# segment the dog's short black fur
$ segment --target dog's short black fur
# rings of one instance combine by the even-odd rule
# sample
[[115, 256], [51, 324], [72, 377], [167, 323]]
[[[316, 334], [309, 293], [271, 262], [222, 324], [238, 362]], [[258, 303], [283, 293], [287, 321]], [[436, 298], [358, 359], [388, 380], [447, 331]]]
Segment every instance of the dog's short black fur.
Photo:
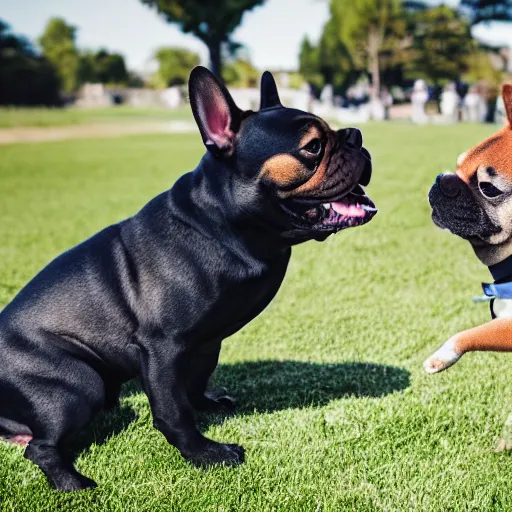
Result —
[[360, 185], [369, 183], [371, 169], [370, 159], [357, 129], [333, 131], [318, 117], [281, 106], [273, 78], [267, 72], [262, 79], [262, 108], [258, 113], [240, 111], [223, 85], [205, 68], [197, 67], [190, 77], [190, 100], [207, 152], [195, 170], [181, 177], [171, 189], [155, 198], [133, 217], [109, 227], [56, 258], [22, 289], [0, 314], [0, 435], [5, 438], [31, 438], [24, 455], [39, 466], [56, 489], [71, 490], [93, 487], [95, 482], [78, 473], [62, 453], [62, 441], [70, 434], [87, 425], [97, 411], [117, 404], [121, 383], [138, 376], [148, 396], [156, 428], [193, 464], [240, 463], [245, 458], [242, 446], [223, 444], [207, 439], [197, 430], [193, 410], [215, 410], [232, 405], [232, 399], [224, 393], [206, 391], [209, 379], [217, 364], [221, 342], [259, 314], [273, 298], [283, 280], [293, 245], [310, 239], [322, 240], [342, 228], [367, 222], [376, 211]]

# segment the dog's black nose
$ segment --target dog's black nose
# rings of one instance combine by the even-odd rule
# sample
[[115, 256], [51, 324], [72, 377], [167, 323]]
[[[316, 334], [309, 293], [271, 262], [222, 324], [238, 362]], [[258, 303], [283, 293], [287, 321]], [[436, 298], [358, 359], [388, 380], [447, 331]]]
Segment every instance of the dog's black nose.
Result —
[[362, 147], [363, 140], [361, 131], [356, 128], [348, 128], [344, 130], [345, 139], [344, 140], [345, 145], [347, 145], [359, 149]]
[[454, 198], [458, 196], [460, 192], [460, 188], [461, 180], [456, 174], [439, 174], [436, 178], [436, 184], [439, 188], [443, 195], [450, 198]]

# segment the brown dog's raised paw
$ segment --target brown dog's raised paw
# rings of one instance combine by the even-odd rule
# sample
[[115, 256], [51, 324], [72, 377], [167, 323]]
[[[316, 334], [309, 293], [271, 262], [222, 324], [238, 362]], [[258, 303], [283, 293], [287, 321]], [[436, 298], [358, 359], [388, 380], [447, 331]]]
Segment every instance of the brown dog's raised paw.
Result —
[[432, 374], [440, 372], [448, 368], [454, 364], [460, 359], [461, 355], [455, 351], [454, 341], [453, 338], [446, 342], [431, 356], [423, 363], [423, 368], [427, 373]]
[[424, 363], [424, 369], [427, 373], [431, 374], [438, 373], [444, 370], [450, 366], [447, 362], [439, 359], [429, 358]]

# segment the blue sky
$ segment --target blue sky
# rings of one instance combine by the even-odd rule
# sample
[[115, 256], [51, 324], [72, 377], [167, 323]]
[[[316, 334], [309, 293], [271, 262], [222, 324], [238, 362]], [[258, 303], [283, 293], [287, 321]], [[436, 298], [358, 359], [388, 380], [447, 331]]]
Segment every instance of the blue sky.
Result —
[[[78, 28], [77, 45], [82, 48], [96, 49], [102, 47], [117, 51], [124, 55], [130, 68], [141, 72], [147, 69], [151, 55], [158, 46], [185, 46], [198, 52], [205, 64], [207, 60], [207, 51], [204, 45], [192, 36], [182, 34], [177, 27], [165, 23], [156, 13], [145, 6], [138, 0], [0, 0], [0, 17], [9, 23], [15, 32], [35, 40], [42, 32], [48, 19], [53, 16], [61, 16]], [[297, 67], [299, 45], [305, 34], [316, 41], [328, 16], [328, 0], [267, 0], [264, 4], [245, 14], [241, 25], [234, 34], [234, 39], [248, 46], [253, 63], [260, 69], [292, 69]], [[512, 45], [512, 25], [502, 26], [495, 24], [491, 27], [480, 27], [475, 34], [495, 42]], [[449, 0], [447, 4], [456, 5], [458, 0]]]

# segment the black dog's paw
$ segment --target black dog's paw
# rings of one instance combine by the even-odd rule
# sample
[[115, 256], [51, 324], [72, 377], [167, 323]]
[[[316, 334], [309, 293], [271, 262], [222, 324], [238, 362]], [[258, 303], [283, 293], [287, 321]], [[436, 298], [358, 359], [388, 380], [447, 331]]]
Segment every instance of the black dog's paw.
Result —
[[69, 492], [92, 489], [96, 488], [97, 486], [96, 482], [77, 472], [63, 472], [63, 473], [49, 477], [50, 484], [56, 489], [60, 491]]
[[207, 391], [198, 404], [198, 410], [205, 412], [210, 412], [214, 413], [219, 412], [232, 412], [236, 407], [236, 400], [226, 393], [228, 391], [221, 387], [220, 389], [210, 390]]
[[245, 459], [245, 449], [241, 446], [234, 444], [230, 444], [218, 443], [207, 439], [200, 450], [195, 450], [191, 453], [184, 454], [184, 457], [195, 466], [205, 468], [214, 465], [223, 464], [227, 466], [235, 466], [243, 463]]

